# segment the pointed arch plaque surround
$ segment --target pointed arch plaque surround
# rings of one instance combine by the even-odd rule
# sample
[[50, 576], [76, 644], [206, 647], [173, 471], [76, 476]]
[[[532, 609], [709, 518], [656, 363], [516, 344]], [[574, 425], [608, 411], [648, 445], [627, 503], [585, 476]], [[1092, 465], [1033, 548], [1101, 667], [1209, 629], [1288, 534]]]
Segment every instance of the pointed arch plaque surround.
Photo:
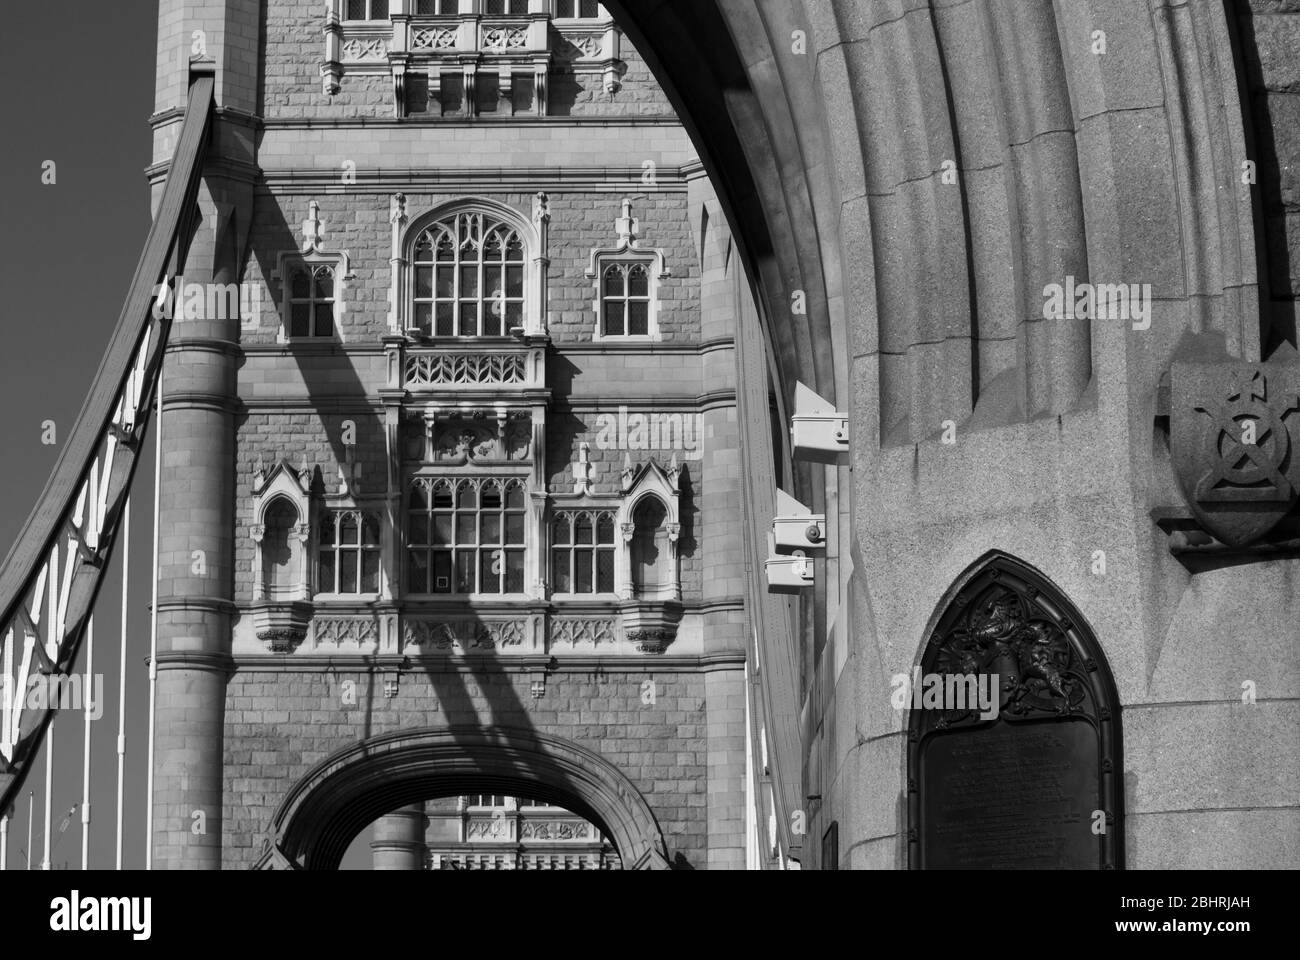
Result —
[[975, 675], [998, 679], [997, 717], [983, 720], [978, 709], [911, 708], [908, 737], [908, 858], [912, 869], [1118, 869], [1123, 867], [1122, 750], [1118, 695], [1101, 649], [1085, 620], [1062, 593], [1028, 565], [1001, 553], [984, 557], [959, 579], [943, 602], [921, 660], [920, 676]]

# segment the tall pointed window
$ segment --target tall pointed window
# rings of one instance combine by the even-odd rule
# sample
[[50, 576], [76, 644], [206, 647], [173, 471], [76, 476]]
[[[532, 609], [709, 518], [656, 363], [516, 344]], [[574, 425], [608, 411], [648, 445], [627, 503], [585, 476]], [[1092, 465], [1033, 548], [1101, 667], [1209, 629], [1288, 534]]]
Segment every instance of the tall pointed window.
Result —
[[465, 211], [434, 223], [421, 232], [414, 243], [412, 262], [414, 274], [412, 324], [428, 337], [503, 337], [524, 326], [525, 278], [525, 245], [517, 228], [486, 213]]

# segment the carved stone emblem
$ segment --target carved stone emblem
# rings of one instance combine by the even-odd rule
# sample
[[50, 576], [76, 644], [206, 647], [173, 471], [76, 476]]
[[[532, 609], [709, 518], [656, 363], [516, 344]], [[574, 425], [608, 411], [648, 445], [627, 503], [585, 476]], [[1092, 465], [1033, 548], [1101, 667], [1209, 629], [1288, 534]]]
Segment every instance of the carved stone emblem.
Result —
[[1205, 529], [1229, 546], [1240, 546], [1262, 538], [1292, 509], [1300, 492], [1300, 433], [1300, 368], [1289, 364], [1261, 363], [1174, 363], [1170, 375], [1172, 461], [1184, 494], [1196, 519]]

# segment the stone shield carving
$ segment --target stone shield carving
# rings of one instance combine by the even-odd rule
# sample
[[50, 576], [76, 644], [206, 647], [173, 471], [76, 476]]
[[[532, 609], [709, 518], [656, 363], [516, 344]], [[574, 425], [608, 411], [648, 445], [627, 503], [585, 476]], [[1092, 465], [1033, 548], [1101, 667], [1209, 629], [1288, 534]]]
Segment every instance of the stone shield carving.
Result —
[[1291, 510], [1300, 494], [1300, 370], [1295, 365], [1262, 363], [1175, 363], [1171, 371], [1171, 440], [1174, 469], [1191, 510], [1204, 529], [1229, 546], [1241, 546], [1262, 538]]

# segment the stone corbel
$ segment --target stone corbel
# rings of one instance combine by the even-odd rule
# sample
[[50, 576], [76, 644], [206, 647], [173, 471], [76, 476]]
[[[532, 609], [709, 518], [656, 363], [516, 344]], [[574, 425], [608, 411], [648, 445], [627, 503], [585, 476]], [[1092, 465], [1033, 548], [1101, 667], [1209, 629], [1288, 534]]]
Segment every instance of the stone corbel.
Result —
[[463, 92], [463, 113], [466, 118], [473, 118], [477, 116], [477, 63], [472, 61], [462, 62]]
[[536, 116], [543, 117], [548, 114], [549, 70], [549, 63], [536, 63], [534, 67], [534, 74], [533, 78], [534, 86], [534, 111]]
[[436, 64], [428, 69], [426, 75], [427, 79], [428, 99], [426, 110], [433, 115], [436, 111], [436, 116], [443, 116], [443, 109], [441, 85], [441, 73]]
[[513, 74], [509, 64], [500, 66], [498, 73], [498, 112], [514, 116], [513, 95]]
[[408, 55], [404, 53], [400, 54], [390, 54], [390, 64], [392, 76], [394, 99], [394, 117], [401, 120], [407, 115], [406, 92], [406, 80], [408, 61]]
[[339, 9], [340, 0], [331, 0], [324, 25], [325, 55], [320, 65], [320, 71], [324, 94], [331, 96], [338, 94], [341, 88], [342, 65], [341, 60], [342, 31]]

